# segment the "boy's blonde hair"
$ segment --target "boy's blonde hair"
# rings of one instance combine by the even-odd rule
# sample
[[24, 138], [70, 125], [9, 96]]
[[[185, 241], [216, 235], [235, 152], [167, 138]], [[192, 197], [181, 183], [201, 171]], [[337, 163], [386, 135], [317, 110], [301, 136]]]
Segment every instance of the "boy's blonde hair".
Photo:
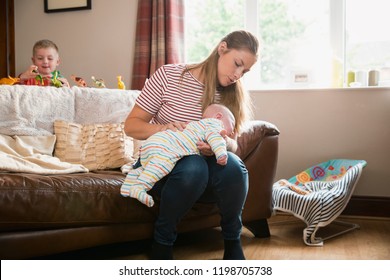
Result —
[[58, 54], [59, 50], [56, 44], [50, 40], [46, 39], [44, 39], [36, 42], [33, 47], [33, 56], [35, 55], [37, 50], [40, 49], [45, 48], [43, 49], [49, 48], [54, 48]]

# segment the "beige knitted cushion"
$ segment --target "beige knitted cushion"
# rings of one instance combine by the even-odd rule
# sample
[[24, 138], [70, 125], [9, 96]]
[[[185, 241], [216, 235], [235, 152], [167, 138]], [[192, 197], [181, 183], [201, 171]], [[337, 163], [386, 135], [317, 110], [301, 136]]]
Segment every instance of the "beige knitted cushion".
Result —
[[81, 164], [90, 170], [107, 169], [120, 167], [125, 164], [130, 162], [134, 162], [133, 153], [133, 139], [124, 134], [124, 123], [116, 124], [96, 124], [84, 125], [57, 120], [54, 122], [54, 130], [56, 137], [56, 142], [54, 155], [62, 161], [73, 163]]

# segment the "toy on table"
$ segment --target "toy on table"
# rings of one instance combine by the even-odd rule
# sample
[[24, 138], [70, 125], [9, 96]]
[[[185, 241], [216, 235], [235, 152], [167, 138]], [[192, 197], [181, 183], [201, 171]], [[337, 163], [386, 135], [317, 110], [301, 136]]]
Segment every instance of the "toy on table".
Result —
[[87, 87], [87, 83], [86, 82], [83, 78], [73, 75], [71, 75], [71, 79], [75, 81], [74, 82], [78, 85], [76, 86], [83, 87]]
[[2, 78], [0, 80], [0, 85], [11, 85], [18, 84], [20, 82], [20, 78], [14, 78], [10, 76]]
[[31, 78], [22, 82], [24, 83], [22, 84], [27, 85], [44, 86], [50, 86], [51, 84], [50, 79], [39, 74], [37, 70], [35, 69], [31, 71], [34, 73], [36, 73], [38, 74], [34, 77], [36, 78]]
[[[63, 83], [57, 78], [62, 77], [59, 71], [57, 70], [53, 70], [55, 71], [51, 72], [51, 77], [46, 77], [39, 74], [34, 78], [28, 79], [30, 80], [25, 81], [25, 85], [29, 85], [48, 86], [54, 86], [58, 88], [63, 86]], [[38, 71], [36, 70], [34, 70], [31, 72], [38, 73]]]
[[[44, 78], [40, 75], [36, 69], [32, 70], [33, 73], [37, 73], [37, 77], [36, 75], [35, 80], [37, 83], [34, 84], [36, 85], [40, 85], [44, 86], [45, 85]], [[31, 81], [32, 85], [34, 82], [32, 79]]]
[[62, 83], [58, 78], [60, 75], [59, 71], [57, 70], [56, 70], [52, 72], [51, 85], [57, 87], [57, 88], [62, 87], [63, 84]]
[[122, 78], [121, 76], [117, 76], [118, 89], [122, 89], [125, 90], [126, 88], [126, 87], [123, 81], [122, 82]]
[[98, 88], [104, 88], [106, 87], [103, 79], [97, 79], [93, 76], [91, 76], [92, 81], [93, 79], [94, 85]]

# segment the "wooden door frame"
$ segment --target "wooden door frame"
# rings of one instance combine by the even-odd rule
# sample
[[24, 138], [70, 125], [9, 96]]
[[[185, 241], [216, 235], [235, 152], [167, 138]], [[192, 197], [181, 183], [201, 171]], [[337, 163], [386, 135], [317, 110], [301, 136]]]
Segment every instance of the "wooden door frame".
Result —
[[4, 77], [9, 75], [15, 77], [15, 35], [14, 12], [14, 0], [0, 0], [1, 9], [3, 14], [2, 15], [2, 19], [0, 25], [0, 31], [2, 34], [2, 40], [4, 39], [3, 43], [0, 47], [0, 54], [5, 65], [2, 65], [0, 70], [1, 72], [0, 78]]

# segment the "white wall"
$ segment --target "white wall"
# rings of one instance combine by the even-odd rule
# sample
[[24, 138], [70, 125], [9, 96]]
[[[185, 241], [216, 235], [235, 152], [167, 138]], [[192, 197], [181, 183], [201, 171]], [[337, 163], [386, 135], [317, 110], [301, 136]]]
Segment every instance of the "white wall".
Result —
[[[368, 162], [354, 195], [381, 196], [390, 197], [390, 186], [389, 182], [390, 170], [390, 89], [382, 89], [305, 90], [277, 91], [260, 91], [252, 93], [256, 108], [256, 117], [276, 124], [281, 129], [279, 159], [276, 179], [288, 178], [313, 165], [332, 158], [346, 158], [363, 159]], [[16, 66], [17, 73], [24, 71], [30, 64], [31, 53], [34, 42], [43, 38], [53, 39], [59, 46], [62, 59], [61, 72], [68, 77], [73, 73], [82, 76], [89, 82], [91, 74], [104, 79], [108, 87], [116, 87], [115, 75], [121, 75], [129, 86], [132, 69], [137, 8], [137, 0], [92, 0], [92, 10], [45, 14], [42, 0], [15, 0]]]
[[58, 69], [73, 84], [70, 80], [70, 75], [75, 74], [83, 77], [87, 82], [91, 83], [91, 76], [104, 79], [108, 87], [117, 87], [116, 76], [121, 75], [128, 88], [131, 78], [138, 0], [92, 0], [92, 10], [85, 10], [56, 13], [44, 13], [43, 0], [15, 0], [15, 28], [16, 74], [23, 73], [31, 63], [32, 47], [36, 41], [44, 38], [53, 40], [58, 45], [62, 62]]
[[281, 130], [278, 167], [276, 176], [276, 180], [283, 178], [288, 179], [309, 167], [315, 164], [335, 158], [362, 159], [368, 161], [353, 195], [372, 196], [385, 196], [390, 197], [390, 88], [363, 88], [361, 89], [287, 90], [262, 91], [252, 92], [256, 108], [256, 117], [274, 123]]

